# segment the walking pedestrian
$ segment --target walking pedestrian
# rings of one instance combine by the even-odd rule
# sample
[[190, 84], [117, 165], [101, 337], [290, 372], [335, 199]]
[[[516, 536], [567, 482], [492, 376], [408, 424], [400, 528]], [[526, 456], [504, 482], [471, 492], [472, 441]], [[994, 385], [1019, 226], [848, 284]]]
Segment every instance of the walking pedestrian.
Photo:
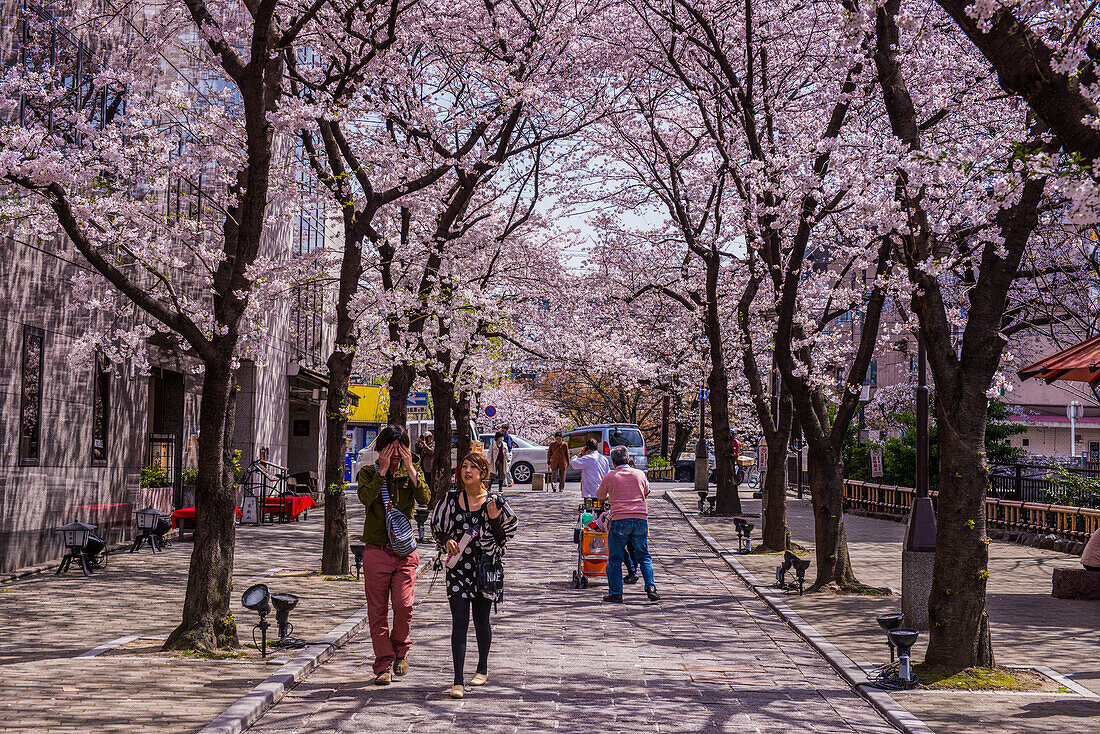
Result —
[[[415, 576], [420, 558], [415, 550], [408, 556], [400, 556], [390, 548], [386, 522], [387, 506], [383, 499], [383, 487], [389, 498], [389, 506], [397, 509], [411, 520], [416, 503], [427, 505], [432, 494], [411, 453], [409, 437], [403, 426], [386, 425], [375, 440], [380, 453], [376, 465], [365, 465], [357, 475], [359, 499], [367, 509], [361, 539], [364, 544], [363, 575], [372, 645], [375, 656], [373, 667], [375, 685], [385, 685], [391, 682], [391, 674], [401, 676], [408, 672], [407, 654], [411, 646], [411, 623], [414, 600]], [[391, 596], [393, 612], [393, 626], [388, 625]]]
[[598, 452], [598, 444], [595, 439], [589, 438], [586, 443], [580, 455], [572, 458], [570, 462], [570, 467], [581, 471], [581, 492], [583, 498], [595, 498], [602, 479], [611, 469], [608, 459]]
[[433, 479], [434, 455], [435, 449], [433, 433], [427, 433], [418, 440], [418, 450], [425, 480], [429, 487], [433, 487]]
[[550, 480], [551, 491], [564, 491], [566, 482], [566, 472], [570, 462], [568, 444], [562, 440], [562, 433], [559, 431], [554, 434], [554, 438], [548, 447], [547, 458]]
[[[510, 424], [503, 424], [501, 429], [504, 434], [504, 442], [508, 449], [509, 457], [513, 454], [516, 445], [510, 433]], [[509, 474], [505, 478], [505, 486], [511, 487], [515, 483], [509, 472]]]
[[607, 500], [610, 504], [608, 530], [609, 553], [607, 571], [609, 593], [602, 599], [606, 602], [623, 603], [623, 581], [622, 567], [626, 548], [630, 547], [643, 577], [648, 598], [652, 601], [660, 600], [654, 578], [652, 562], [648, 547], [648, 518], [646, 502], [650, 489], [645, 473], [629, 465], [629, 449], [625, 446], [618, 446], [611, 450], [611, 460], [615, 468], [603, 478], [596, 493], [596, 498], [601, 501]]
[[491, 489], [494, 481], [499, 481], [500, 492], [503, 492], [506, 478], [510, 465], [511, 455], [510, 450], [504, 440], [505, 433], [501, 430], [495, 433], [493, 442], [490, 446], [488, 458], [490, 473], [489, 488]]
[[501, 495], [490, 495], [485, 485], [489, 477], [489, 464], [483, 455], [471, 453], [464, 457], [459, 467], [459, 483], [437, 505], [433, 514], [432, 531], [438, 544], [449, 556], [446, 578], [447, 593], [452, 619], [451, 641], [454, 675], [450, 696], [457, 699], [464, 697], [463, 673], [469, 625], [472, 613], [478, 650], [478, 665], [469, 685], [480, 686], [487, 682], [487, 667], [492, 637], [490, 617], [491, 607], [503, 599], [503, 557], [506, 544], [515, 534], [518, 524], [517, 518]]

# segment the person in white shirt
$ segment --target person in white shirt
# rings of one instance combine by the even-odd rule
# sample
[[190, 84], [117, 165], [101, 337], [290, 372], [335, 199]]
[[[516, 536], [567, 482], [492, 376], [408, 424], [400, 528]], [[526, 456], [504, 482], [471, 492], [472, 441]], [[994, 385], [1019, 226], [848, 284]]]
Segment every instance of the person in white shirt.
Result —
[[609, 460], [598, 451], [598, 444], [595, 439], [588, 439], [584, 449], [581, 454], [572, 458], [570, 462], [570, 468], [581, 470], [581, 492], [583, 498], [594, 498], [603, 478], [611, 469]]

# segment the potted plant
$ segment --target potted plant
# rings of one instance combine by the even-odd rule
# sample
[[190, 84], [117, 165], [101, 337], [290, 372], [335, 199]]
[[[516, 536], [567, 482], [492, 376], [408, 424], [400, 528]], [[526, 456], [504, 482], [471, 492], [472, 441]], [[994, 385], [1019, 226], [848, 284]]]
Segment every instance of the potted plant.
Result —
[[171, 481], [166, 470], [158, 465], [146, 465], [141, 467], [139, 507], [146, 507], [151, 506], [164, 511], [169, 511], [173, 504]]

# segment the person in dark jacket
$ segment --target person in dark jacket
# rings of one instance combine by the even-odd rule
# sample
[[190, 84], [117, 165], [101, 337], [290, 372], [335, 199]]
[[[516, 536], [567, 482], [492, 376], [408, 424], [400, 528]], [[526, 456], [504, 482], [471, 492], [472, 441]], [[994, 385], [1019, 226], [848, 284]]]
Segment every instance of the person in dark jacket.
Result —
[[437, 503], [432, 520], [432, 530], [437, 543], [448, 556], [446, 579], [447, 592], [452, 618], [451, 643], [455, 677], [449, 694], [453, 698], [464, 697], [463, 672], [469, 623], [472, 613], [478, 650], [478, 665], [469, 685], [480, 686], [487, 682], [487, 667], [492, 635], [490, 616], [492, 606], [503, 599], [503, 584], [486, 587], [486, 569], [495, 578], [502, 579], [505, 544], [515, 535], [518, 520], [503, 497], [498, 494], [490, 495], [485, 486], [489, 478], [489, 463], [483, 455], [470, 453], [459, 464], [459, 484]]
[[[415, 551], [408, 556], [401, 556], [390, 550], [382, 491], [384, 482], [392, 505], [411, 519], [416, 503], [427, 505], [430, 500], [430, 490], [410, 451], [410, 440], [404, 426], [388, 425], [379, 434], [375, 442], [380, 454], [375, 466], [363, 466], [357, 476], [359, 499], [367, 509], [361, 539], [364, 544], [363, 573], [371, 638], [375, 656], [373, 668], [376, 684], [385, 685], [391, 682], [391, 674], [401, 676], [408, 672], [407, 654], [411, 644], [411, 622], [414, 599], [415, 577], [420, 558]], [[388, 624], [392, 593], [393, 625]]]

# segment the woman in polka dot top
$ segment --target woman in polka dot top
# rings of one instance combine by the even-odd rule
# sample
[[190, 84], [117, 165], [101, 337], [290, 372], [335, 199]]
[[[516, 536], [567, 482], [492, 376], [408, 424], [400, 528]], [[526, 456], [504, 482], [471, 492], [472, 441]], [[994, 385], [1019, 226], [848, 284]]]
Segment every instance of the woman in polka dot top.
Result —
[[452, 619], [451, 643], [454, 666], [454, 682], [450, 691], [451, 698], [462, 698], [464, 694], [463, 671], [468, 630], [472, 612], [478, 649], [478, 663], [475, 676], [469, 681], [472, 687], [487, 683], [487, 665], [491, 639], [490, 613], [494, 603], [503, 599], [503, 589], [487, 590], [482, 588], [479, 566], [485, 564], [502, 572], [505, 545], [515, 534], [519, 522], [501, 495], [489, 495], [486, 486], [489, 476], [489, 465], [483, 455], [470, 453], [459, 464], [460, 487], [453, 488], [437, 505], [433, 513], [432, 528], [436, 541], [449, 557], [446, 585]]

